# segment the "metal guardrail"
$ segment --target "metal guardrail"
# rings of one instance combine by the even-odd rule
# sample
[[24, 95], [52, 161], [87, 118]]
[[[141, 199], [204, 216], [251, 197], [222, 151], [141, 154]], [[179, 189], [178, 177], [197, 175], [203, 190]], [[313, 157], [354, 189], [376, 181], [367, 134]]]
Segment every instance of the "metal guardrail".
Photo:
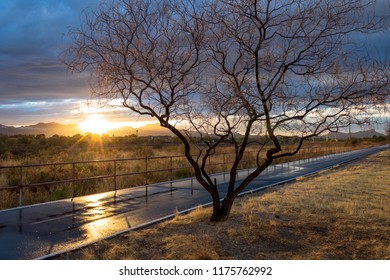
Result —
[[[145, 185], [145, 195], [148, 196], [148, 185], [152, 183], [151, 176], [156, 173], [168, 173], [169, 175], [164, 177], [160, 182], [169, 181], [172, 190], [172, 180], [180, 179], [174, 171], [187, 170], [187, 174], [192, 174], [186, 178], [193, 176], [192, 169], [187, 162], [184, 156], [178, 156], [170, 156], [150, 157], [134, 158], [95, 160], [68, 162], [62, 162], [8, 166], [0, 166], [0, 175], [6, 170], [11, 171], [15, 178], [15, 173], [18, 173], [17, 184], [0, 186], [0, 191], [4, 190], [15, 191], [19, 191], [19, 207], [23, 206], [23, 190], [27, 188], [67, 184], [73, 189], [71, 197], [72, 199], [76, 196], [75, 191], [79, 182], [93, 181], [105, 179], [113, 179], [113, 185], [114, 195], [118, 189], [118, 179], [122, 177], [137, 176], [141, 176], [143, 181], [141, 185]], [[27, 181], [26, 174], [28, 170], [49, 167], [55, 167], [66, 168], [67, 166], [71, 169], [67, 171], [69, 178], [46, 181], [31, 182], [31, 178]], [[312, 149], [304, 148], [295, 156], [288, 158], [279, 159], [275, 164], [291, 161], [341, 153], [353, 150], [352, 148], [342, 147], [313, 147]], [[216, 172], [227, 172], [229, 164], [234, 163], [228, 159], [233, 153], [221, 153], [209, 158], [206, 167], [209, 173]], [[78, 176], [78, 170], [86, 165], [103, 164], [109, 164], [105, 167], [111, 170], [110, 174], [81, 177]], [[258, 151], [247, 151], [241, 164], [243, 170], [253, 168], [255, 163], [253, 159], [256, 155]], [[136, 171], [120, 171], [125, 168], [117, 166], [120, 164], [131, 166], [138, 166], [142, 170]], [[168, 161], [168, 167], [157, 169], [153, 168], [156, 164], [150, 164], [156, 161], [160, 162], [165, 160]], [[177, 164], [183, 162], [187, 163], [187, 165]], [[39, 170], [35, 172], [39, 175]], [[135, 165], [134, 162], [139, 162]]]

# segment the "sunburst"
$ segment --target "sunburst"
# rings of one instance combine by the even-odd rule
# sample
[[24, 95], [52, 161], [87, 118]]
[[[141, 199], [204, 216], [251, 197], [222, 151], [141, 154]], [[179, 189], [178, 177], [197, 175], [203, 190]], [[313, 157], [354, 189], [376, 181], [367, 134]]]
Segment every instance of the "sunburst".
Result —
[[100, 115], [93, 115], [95, 116], [90, 116], [82, 122], [79, 125], [80, 129], [85, 133], [89, 132], [92, 133], [101, 135], [107, 132], [114, 127], [113, 123], [110, 122], [104, 119], [104, 117]]

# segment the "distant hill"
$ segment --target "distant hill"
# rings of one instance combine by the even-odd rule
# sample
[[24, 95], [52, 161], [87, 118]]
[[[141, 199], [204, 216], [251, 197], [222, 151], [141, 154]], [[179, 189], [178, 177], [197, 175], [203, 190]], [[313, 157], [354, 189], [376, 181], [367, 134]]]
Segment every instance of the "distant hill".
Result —
[[0, 136], [1, 134], [6, 135], [12, 135], [21, 134], [25, 134], [23, 130], [23, 133], [20, 133], [21, 129], [11, 126], [8, 126], [2, 125], [0, 123]]
[[39, 123], [34, 125], [17, 127], [0, 125], [0, 134], [7, 135], [16, 135], [20, 134], [31, 135], [45, 134], [47, 136], [52, 136], [56, 134], [66, 136], [72, 136], [81, 133], [81, 131], [78, 125], [71, 124], [69, 125], [64, 125], [54, 122], [49, 123]]
[[371, 130], [362, 131], [351, 133], [351, 136], [349, 133], [345, 133], [339, 132], [335, 133], [331, 132], [326, 135], [321, 137], [322, 138], [335, 139], [342, 140], [352, 138], [371, 138], [375, 136], [376, 137], [385, 137], [385, 135], [374, 130], [375, 129], [369, 129]]
[[142, 127], [138, 128], [138, 135], [141, 136], [174, 136], [174, 135], [171, 131], [166, 128], [162, 127], [158, 124], [149, 124]]
[[[84, 134], [77, 124], [73, 124], [65, 125], [53, 122], [49, 123], [39, 123], [34, 125], [24, 126], [19, 127], [11, 126], [0, 125], [0, 135], [17, 135], [21, 134], [28, 135], [32, 135], [45, 134], [48, 138], [54, 135], [71, 136], [78, 134]], [[111, 130], [106, 133], [108, 135], [121, 136], [125, 136], [134, 134], [138, 134], [138, 136], [174, 136], [168, 129], [162, 127], [158, 124], [150, 124], [136, 129], [132, 127], [122, 127]]]

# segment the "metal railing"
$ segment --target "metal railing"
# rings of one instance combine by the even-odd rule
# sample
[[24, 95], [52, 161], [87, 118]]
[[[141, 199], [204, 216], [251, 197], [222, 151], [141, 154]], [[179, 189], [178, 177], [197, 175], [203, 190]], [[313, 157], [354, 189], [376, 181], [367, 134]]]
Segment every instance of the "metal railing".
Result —
[[[7, 191], [18, 197], [18, 204], [12, 206], [24, 206], [24, 190], [30, 190], [28, 204], [66, 198], [73, 198], [77, 196], [108, 191], [114, 191], [114, 196], [119, 189], [145, 185], [145, 195], [148, 196], [148, 185], [160, 182], [170, 182], [170, 187], [172, 192], [172, 181], [179, 179], [193, 177], [193, 171], [183, 155], [178, 156], [168, 156], [133, 158], [63, 162], [9, 166], [0, 166], [0, 175], [3, 179], [0, 183], [0, 191]], [[307, 160], [311, 158], [335, 154], [353, 150], [349, 147], [315, 147], [301, 149], [299, 153], [291, 157], [278, 159], [274, 164], [286, 163], [298, 160]], [[216, 173], [227, 173], [234, 157], [234, 153], [221, 153], [209, 157], [206, 168], [209, 174]], [[255, 167], [257, 151], [247, 151], [240, 165], [240, 169], [249, 169]], [[49, 194], [55, 192], [52, 187], [57, 188], [61, 185], [65, 186], [65, 194], [56, 198], [52, 196], [39, 198], [42, 193], [41, 187]], [[105, 183], [103, 187], [97, 188], [95, 181], [102, 181], [107, 179], [111, 181]], [[79, 189], [88, 189], [83, 191]], [[4, 206], [0, 208], [9, 208]]]

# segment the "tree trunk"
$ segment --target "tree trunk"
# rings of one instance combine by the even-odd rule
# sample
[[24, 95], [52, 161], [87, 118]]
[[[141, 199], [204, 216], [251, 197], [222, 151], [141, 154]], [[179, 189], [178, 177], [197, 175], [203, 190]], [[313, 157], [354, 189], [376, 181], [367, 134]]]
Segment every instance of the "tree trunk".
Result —
[[220, 222], [225, 221], [229, 218], [231, 210], [234, 200], [234, 198], [226, 197], [222, 202], [213, 200], [213, 211], [212, 215], [210, 219], [211, 222]]

